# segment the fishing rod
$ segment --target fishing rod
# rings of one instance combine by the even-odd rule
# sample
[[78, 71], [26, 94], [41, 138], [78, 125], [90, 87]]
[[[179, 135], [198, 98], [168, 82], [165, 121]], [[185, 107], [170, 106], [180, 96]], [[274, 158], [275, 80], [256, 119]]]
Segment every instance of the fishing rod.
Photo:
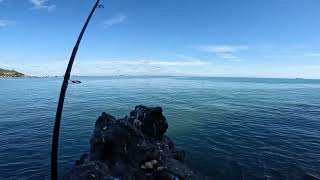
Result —
[[61, 88], [56, 114], [54, 127], [52, 140], [51, 159], [51, 180], [57, 180], [58, 178], [58, 168], [57, 166], [58, 152], [59, 136], [61, 119], [65, 96], [67, 89], [71, 71], [80, 43], [88, 25], [97, 7], [104, 7], [101, 5], [99, 5], [100, 0], [97, 0], [92, 9], [80, 33], [76, 43], [73, 49], [69, 62], [65, 73], [63, 82]]

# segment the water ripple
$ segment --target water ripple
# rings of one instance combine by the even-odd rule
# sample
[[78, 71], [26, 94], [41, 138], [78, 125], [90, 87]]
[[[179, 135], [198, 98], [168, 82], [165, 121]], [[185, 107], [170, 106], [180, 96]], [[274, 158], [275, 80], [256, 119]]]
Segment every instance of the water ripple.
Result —
[[[161, 105], [169, 122], [168, 134], [179, 146], [187, 151], [189, 164], [214, 179], [234, 179], [239, 178], [238, 173], [244, 179], [302, 179], [306, 174], [320, 178], [320, 93], [320, 82], [316, 81], [264, 79], [230, 78], [141, 78], [87, 78], [81, 77], [82, 84], [69, 87], [67, 95], [61, 128], [59, 159], [59, 171], [61, 176], [72, 166], [74, 162], [81, 154], [89, 149], [89, 141], [96, 118], [102, 111], [106, 111], [118, 117], [122, 117], [126, 114], [137, 104], [143, 104], [152, 106]], [[51, 134], [61, 79], [10, 79], [0, 81], [0, 179], [49, 179]]]

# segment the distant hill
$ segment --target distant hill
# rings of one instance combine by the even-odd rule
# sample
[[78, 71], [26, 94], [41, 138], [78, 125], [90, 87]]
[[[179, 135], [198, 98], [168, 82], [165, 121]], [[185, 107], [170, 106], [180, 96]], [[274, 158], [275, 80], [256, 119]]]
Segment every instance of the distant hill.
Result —
[[8, 70], [0, 68], [0, 77], [3, 77], [1, 78], [6, 77], [24, 77], [26, 76], [22, 73], [18, 72], [14, 70]]

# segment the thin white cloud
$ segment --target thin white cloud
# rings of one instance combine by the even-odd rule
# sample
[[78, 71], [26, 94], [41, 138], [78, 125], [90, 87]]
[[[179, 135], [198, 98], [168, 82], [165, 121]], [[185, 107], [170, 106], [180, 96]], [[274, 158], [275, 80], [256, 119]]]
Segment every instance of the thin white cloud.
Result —
[[49, 5], [47, 8], [49, 12], [50, 12], [56, 9], [56, 5]]
[[[136, 60], [132, 59], [128, 60], [124, 59], [89, 60], [79, 58], [75, 63], [72, 73], [73, 75], [104, 76], [116, 76], [120, 75], [137, 76], [143, 75], [166, 76], [218, 76], [241, 77], [258, 77], [289, 78], [295, 78], [299, 77], [304, 78], [319, 79], [320, 75], [319, 70], [320, 66], [317, 64], [293, 64], [281, 66], [267, 62], [260, 64], [240, 64], [236, 66], [232, 65], [221, 65], [206, 61], [196, 60], [187, 60], [183, 59], [169, 60], [147, 59], [142, 58]], [[29, 75], [42, 76], [48, 75], [52, 76], [64, 74], [68, 59], [67, 58], [59, 60], [51, 59], [47, 61], [32, 61], [28, 59], [20, 58], [7, 58], [0, 54], [0, 67], [7, 69], [14, 69]]]
[[304, 56], [309, 57], [320, 57], [320, 53], [318, 52], [308, 52], [310, 53], [305, 53]]
[[205, 66], [212, 63], [196, 60], [198, 61], [188, 61], [182, 60], [168, 61], [158, 60], [146, 59], [142, 59], [140, 60], [109, 60], [101, 61], [103, 60], [97, 61], [89, 61], [83, 62], [84, 64], [89, 65], [99, 65], [103, 66], [112, 65], [131, 66], [133, 65], [140, 66], [145, 66], [143, 67], [152, 66], [168, 66], [166, 67], [172, 66], [179, 67], [183, 67], [192, 66], [190, 67], [199, 66]]
[[[127, 60], [125, 59], [120, 59], [92, 60], [85, 60], [79, 59], [75, 62], [72, 74], [77, 75], [99, 75], [103, 76], [124, 75], [132, 75], [130, 76], [139, 75], [200, 75], [201, 73], [212, 72], [216, 72], [212, 70], [217, 67], [209, 62], [197, 60], [196, 61], [192, 61], [181, 59], [173, 60], [169, 60], [147, 59], [141, 58], [136, 60], [132, 59]], [[21, 60], [20, 58], [16, 60], [9, 59], [0, 61], [0, 67], [19, 70], [26, 74], [31, 75], [41, 76], [50, 75], [52, 76], [57, 75], [61, 75], [64, 73], [65, 69], [64, 69], [68, 59], [62, 60], [38, 61]], [[1, 59], [6, 59], [5, 57]]]
[[234, 61], [243, 61], [243, 59], [238, 57], [236, 54], [236, 53], [247, 50], [250, 48], [247, 46], [240, 46], [222, 45], [211, 45], [207, 46], [197, 46], [193, 48], [195, 49], [202, 52], [212, 53], [219, 57], [219, 58]]
[[204, 66], [209, 64], [209, 63], [201, 61], [161, 61], [151, 60], [147, 60], [142, 62], [144, 65], [159, 66], [174, 66], [178, 67], [178, 66], [182, 67], [191, 66]]
[[4, 28], [9, 26], [17, 24], [16, 23], [16, 21], [3, 19], [0, 19], [0, 28]]
[[104, 27], [107, 28], [116, 24], [119, 24], [125, 21], [127, 17], [126, 16], [126, 15], [122, 13], [117, 13], [119, 14], [116, 14], [112, 16], [108, 19], [103, 22]]
[[39, 10], [48, 10], [50, 12], [56, 9], [56, 5], [54, 4], [50, 4], [49, 5], [48, 0], [29, 0], [29, 1], [32, 5], [33, 7], [30, 9]]
[[[251, 60], [249, 59], [255, 60], [259, 59], [270, 60], [275, 60], [280, 61], [284, 60], [297, 61], [300, 59], [305, 60], [314, 60], [320, 57], [320, 49], [313, 45], [293, 44], [294, 45], [282, 44], [260, 44], [256, 45], [251, 45], [247, 46], [243, 45], [236, 46], [230, 45], [218, 45], [196, 46], [192, 46], [192, 48], [200, 52], [208, 53], [212, 54], [218, 58], [224, 60], [237, 62]], [[240, 56], [246, 56], [245, 59]]]
[[217, 53], [216, 55], [221, 58], [224, 59], [231, 61], [239, 62], [244, 61], [244, 60], [237, 56], [231, 53]]
[[238, 46], [222, 45], [213, 45], [211, 46], [197, 46], [196, 49], [197, 49], [204, 52], [219, 53], [235, 53], [241, 51], [250, 49], [246, 46]]
[[209, 67], [213, 67], [213, 64], [208, 62], [202, 61], [197, 61], [175, 60], [172, 61], [168, 60], [144, 59], [134, 60], [123, 60], [119, 60], [91, 61], [80, 62], [75, 65], [75, 69], [74, 73], [81, 75], [193, 75], [197, 74], [199, 69], [204, 69]]

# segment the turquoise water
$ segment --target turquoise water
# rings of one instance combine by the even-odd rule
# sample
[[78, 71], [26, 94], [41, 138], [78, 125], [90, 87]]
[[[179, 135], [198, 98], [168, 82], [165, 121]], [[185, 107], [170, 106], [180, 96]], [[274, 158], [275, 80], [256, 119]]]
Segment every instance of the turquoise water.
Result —
[[[239, 171], [244, 179], [300, 179], [307, 174], [320, 178], [320, 80], [309, 80], [226, 78], [142, 77], [129, 78], [125, 77], [76, 77], [84, 83], [76, 85], [71, 83], [67, 92], [61, 128], [59, 163], [59, 171], [62, 176], [82, 154], [89, 149], [89, 141], [96, 118], [104, 111], [119, 117], [123, 117], [138, 104], [142, 104], [150, 106], [162, 106], [169, 123], [168, 135], [173, 139], [178, 146], [186, 150], [188, 154], [188, 163], [213, 179], [226, 176]], [[41, 79], [0, 79], [0, 179], [48, 179], [50, 174], [50, 159], [51, 137], [57, 101], [60, 89], [61, 78]]]

